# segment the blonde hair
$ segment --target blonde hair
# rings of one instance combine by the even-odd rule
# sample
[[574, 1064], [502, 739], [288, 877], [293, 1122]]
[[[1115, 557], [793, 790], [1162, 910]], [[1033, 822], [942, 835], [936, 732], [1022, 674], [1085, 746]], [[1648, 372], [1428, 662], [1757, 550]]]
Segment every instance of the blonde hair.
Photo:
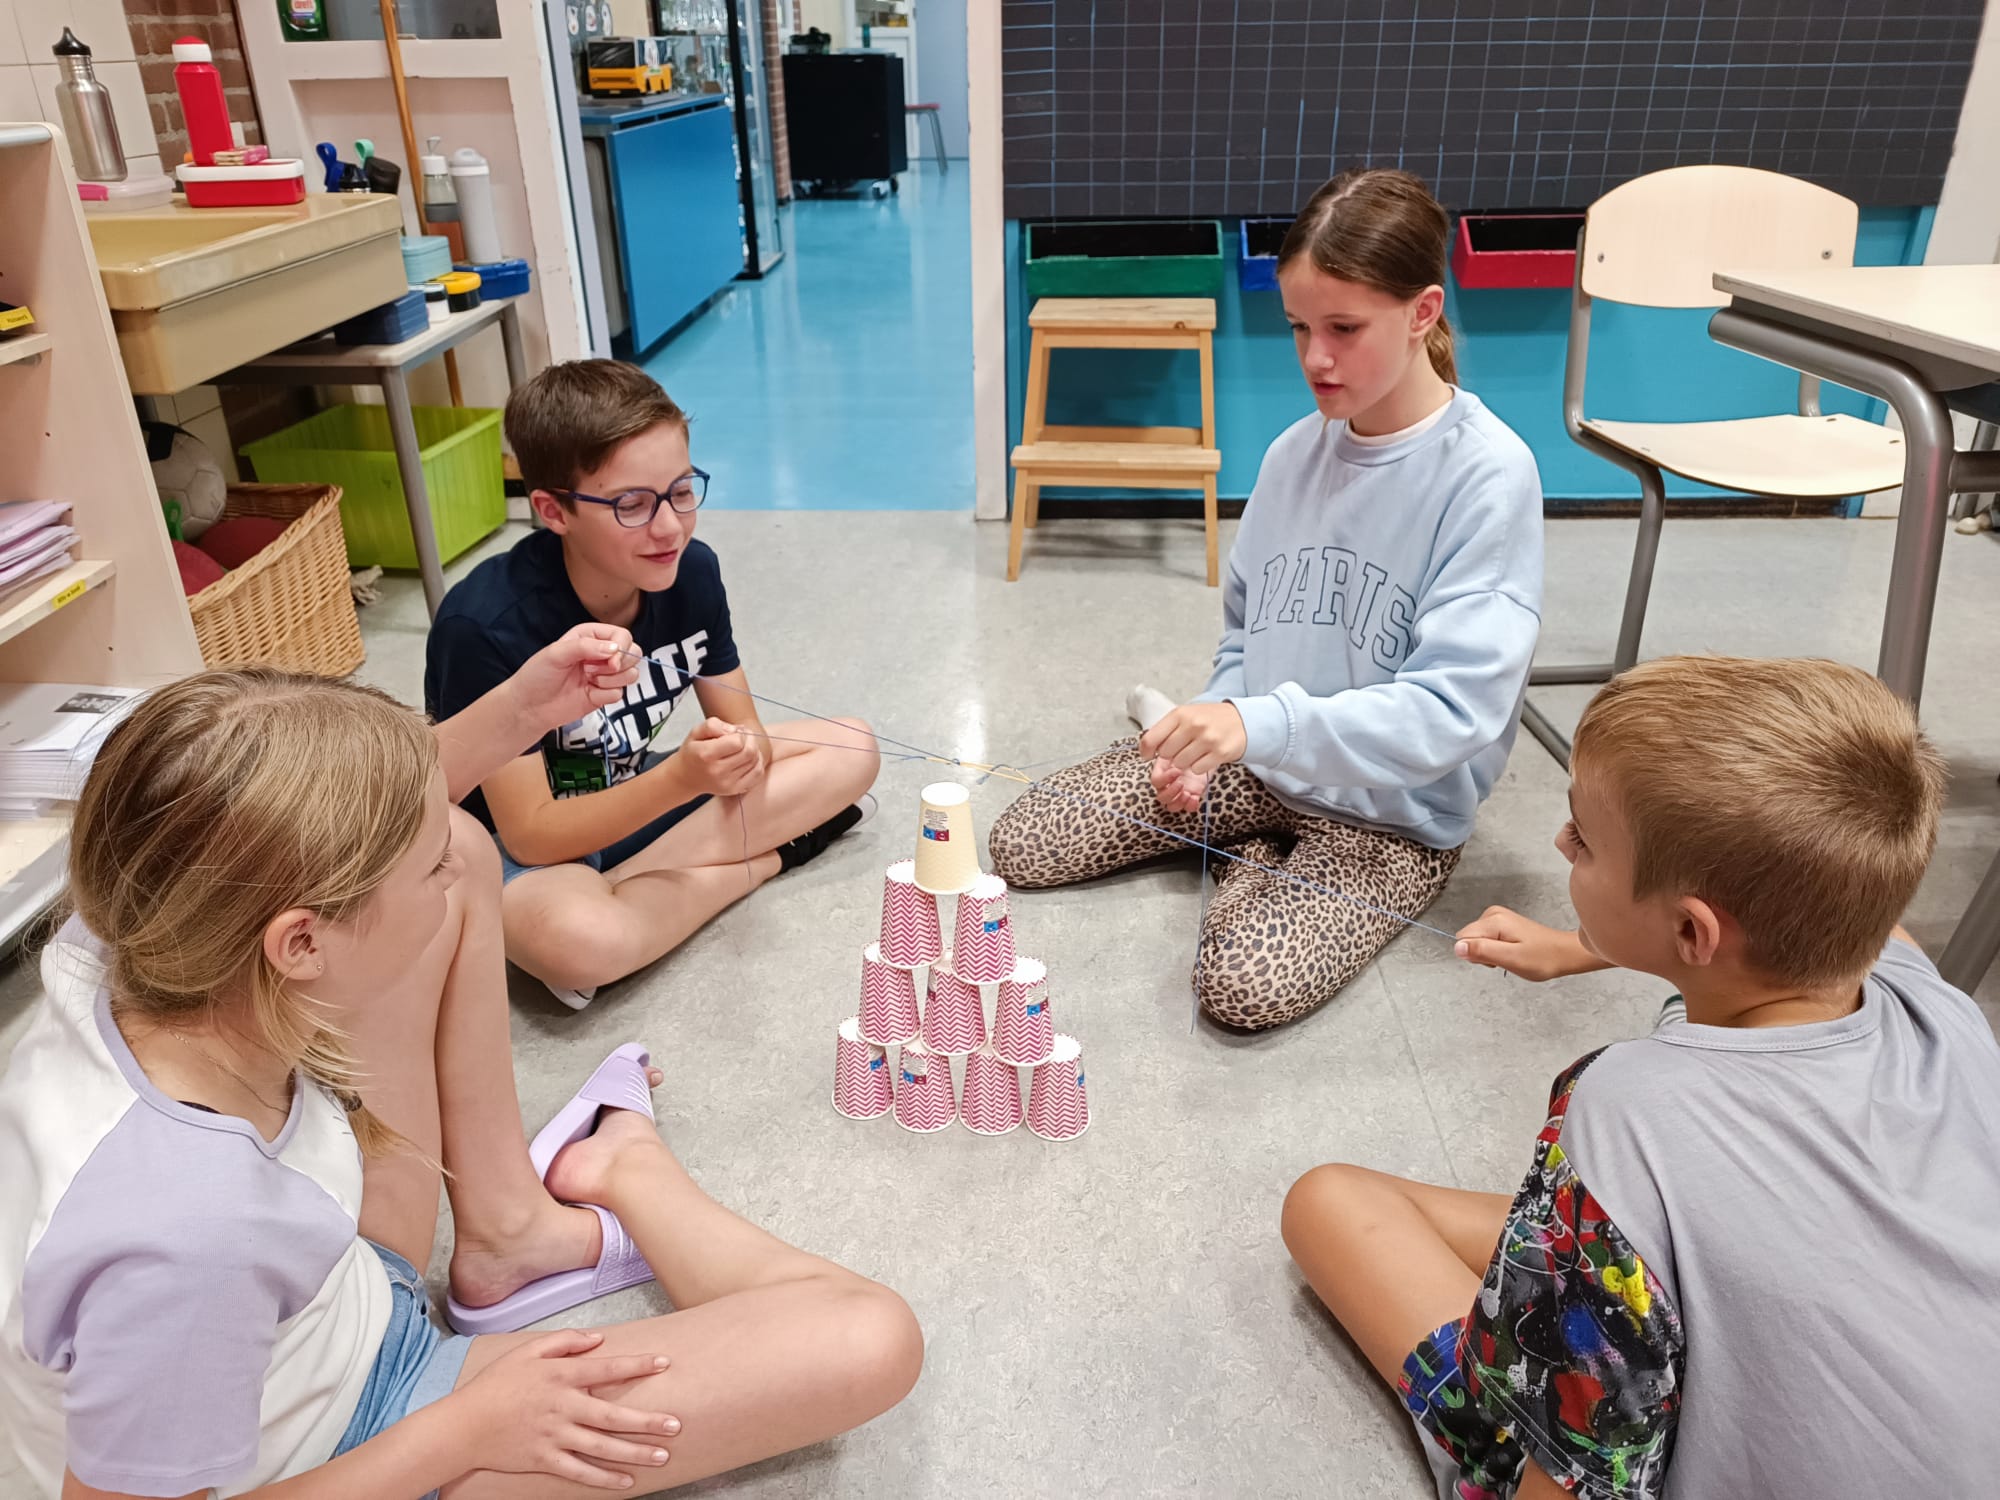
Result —
[[[1449, 244], [1449, 221], [1445, 211], [1420, 178], [1397, 168], [1354, 168], [1335, 176], [1314, 193], [1281, 242], [1278, 263], [1280, 270], [1303, 255], [1322, 273], [1374, 289], [1407, 302], [1432, 285], [1444, 286]], [[1426, 334], [1426, 352], [1436, 373], [1449, 383], [1457, 383], [1453, 333], [1442, 314]]]
[[314, 1001], [293, 989], [264, 953], [263, 930], [278, 913], [302, 907], [334, 922], [353, 918], [411, 846], [420, 827], [437, 762], [435, 741], [421, 717], [370, 688], [263, 669], [203, 673], [152, 693], [106, 739], [83, 790], [73, 827], [69, 893], [77, 913], [109, 951], [109, 979], [115, 1013], [168, 1025], [205, 1018], [222, 994], [246, 997], [249, 1029], [269, 1051], [341, 1100], [363, 1153], [380, 1154], [403, 1143], [359, 1101], [357, 1070]]
[[1919, 883], [1933, 850], [1947, 772], [1909, 706], [1864, 670], [1825, 660], [1752, 660], [1705, 656], [1664, 658], [1642, 664], [1613, 679], [1590, 703], [1574, 736], [1573, 773], [1578, 781], [1605, 788], [1626, 817], [1634, 849], [1634, 899], [1665, 892], [1698, 896], [1728, 913], [1742, 927], [1750, 963], [1778, 981], [1810, 988], [1851, 980], [1871, 968]]

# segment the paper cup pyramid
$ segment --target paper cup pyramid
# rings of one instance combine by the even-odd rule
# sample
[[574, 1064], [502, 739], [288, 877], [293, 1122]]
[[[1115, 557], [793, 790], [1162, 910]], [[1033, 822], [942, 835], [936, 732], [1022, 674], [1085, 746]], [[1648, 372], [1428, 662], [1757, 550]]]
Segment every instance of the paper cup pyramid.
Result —
[[[1081, 1136], [1090, 1124], [1081, 1047], [1074, 1037], [1055, 1032], [1046, 965], [1018, 953], [1006, 882], [980, 870], [968, 790], [951, 782], [923, 788], [914, 858], [898, 861], [885, 872], [879, 938], [863, 950], [860, 1007], [838, 1026], [833, 1102], [840, 1115], [863, 1120], [892, 1112], [905, 1130], [935, 1134], [959, 1120], [975, 1135], [1007, 1135], [1025, 1121], [1037, 1136], [1055, 1142]], [[957, 896], [952, 947], [944, 947], [939, 897]], [[962, 1094], [954, 1085], [954, 1058], [964, 1057]], [[928, 970], [920, 1007], [917, 969]], [[1031, 1070], [1024, 1110], [1021, 1071]], [[989, 998], [995, 1000], [991, 1027], [986, 1013]]]

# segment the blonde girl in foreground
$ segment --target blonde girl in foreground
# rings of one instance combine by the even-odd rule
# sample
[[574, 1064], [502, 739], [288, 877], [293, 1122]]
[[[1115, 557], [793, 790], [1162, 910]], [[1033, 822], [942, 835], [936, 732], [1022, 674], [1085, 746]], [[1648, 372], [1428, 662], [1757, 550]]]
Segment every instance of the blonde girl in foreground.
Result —
[[[0, 1405], [36, 1492], [65, 1500], [227, 1494], [278, 1500], [544, 1497], [655, 1492], [819, 1440], [865, 1422], [901, 1399], [918, 1376], [922, 1339], [906, 1306], [888, 1289], [776, 1240], [706, 1198], [655, 1133], [648, 1094], [660, 1078], [638, 1046], [620, 1048], [529, 1152], [515, 1099], [501, 953], [499, 856], [486, 833], [450, 801], [547, 729], [618, 693], [617, 631], [586, 626], [434, 735], [417, 715], [366, 689], [265, 671], [204, 674], [157, 692], [108, 738], [74, 823], [71, 919], [42, 957], [46, 995], [0, 1086]], [[453, 1303], [474, 1309], [526, 1295], [533, 1317], [655, 1275], [678, 1312], [596, 1330], [447, 1338], [432, 1325], [422, 1277], [437, 1229], [441, 1162], [454, 1214]]]

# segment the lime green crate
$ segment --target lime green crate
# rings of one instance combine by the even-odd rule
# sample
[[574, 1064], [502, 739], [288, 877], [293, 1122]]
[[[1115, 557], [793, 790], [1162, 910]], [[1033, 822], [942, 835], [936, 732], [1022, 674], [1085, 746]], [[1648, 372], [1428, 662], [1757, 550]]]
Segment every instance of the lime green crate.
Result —
[[1221, 221], [1118, 220], [1034, 222], [1027, 225], [1026, 284], [1029, 297], [1215, 297], [1221, 293], [1226, 272]]
[[[341, 513], [350, 565], [414, 570], [418, 564], [386, 409], [378, 405], [349, 404], [336, 406], [244, 447], [260, 482], [300, 482], [341, 486]], [[412, 411], [441, 560], [450, 562], [498, 529], [506, 520], [500, 410], [418, 407]]]

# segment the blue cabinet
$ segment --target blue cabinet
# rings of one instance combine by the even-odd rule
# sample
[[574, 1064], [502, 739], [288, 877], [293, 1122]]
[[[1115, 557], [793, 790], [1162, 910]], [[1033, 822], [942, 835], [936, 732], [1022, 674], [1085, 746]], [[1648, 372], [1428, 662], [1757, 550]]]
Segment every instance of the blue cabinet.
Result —
[[663, 105], [585, 106], [580, 115], [589, 147], [603, 149], [602, 178], [592, 171], [593, 190], [600, 180], [611, 201], [597, 206], [612, 223], [617, 255], [615, 281], [633, 351], [642, 353], [726, 286], [744, 269], [733, 115], [724, 97]]

